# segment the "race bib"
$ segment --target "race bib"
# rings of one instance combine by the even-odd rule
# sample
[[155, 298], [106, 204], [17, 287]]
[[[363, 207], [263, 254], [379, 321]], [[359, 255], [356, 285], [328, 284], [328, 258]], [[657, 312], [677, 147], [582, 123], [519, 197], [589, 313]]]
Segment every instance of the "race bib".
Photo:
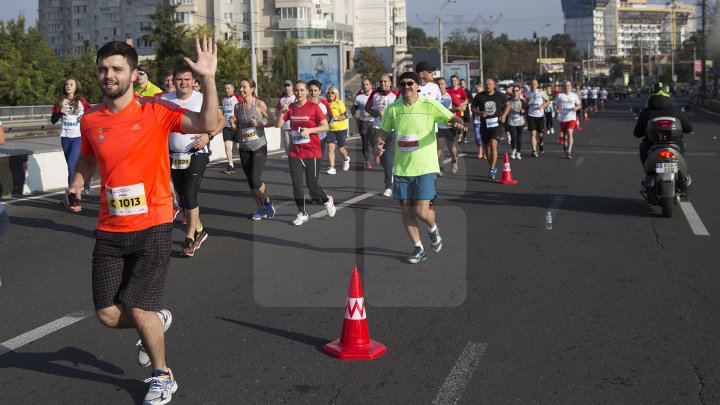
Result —
[[521, 118], [521, 114], [514, 112], [510, 115], [511, 120], [517, 120]]
[[416, 134], [412, 134], [408, 135], [398, 135], [397, 142], [398, 150], [402, 152], [414, 152], [420, 149], [419, 140], [419, 136]]
[[106, 196], [109, 211], [111, 215], [122, 216], [136, 215], [149, 212], [143, 183], [139, 183], [134, 185], [117, 187], [111, 188], [106, 186]]
[[80, 123], [79, 121], [79, 117], [75, 115], [66, 115], [63, 119], [63, 124], [62, 124], [64, 128], [76, 128], [78, 127]]
[[498, 126], [499, 125], [498, 121], [499, 121], [498, 117], [493, 117], [495, 118], [487, 118], [486, 121], [486, 127], [489, 128], [493, 128]]
[[181, 170], [186, 169], [190, 166], [192, 154], [188, 153], [179, 152], [170, 154], [171, 160], [171, 169], [177, 169]]
[[563, 107], [563, 111], [566, 113], [569, 113], [573, 111], [575, 107], [574, 104], [568, 104], [570, 105], [566, 105]]
[[251, 128], [247, 128], [241, 129], [242, 142], [249, 142], [254, 141], [259, 139], [255, 128], [253, 127], [249, 127]]
[[293, 143], [297, 145], [305, 144], [310, 143], [310, 137], [303, 137], [300, 133], [299, 131], [291, 131], [291, 138]]

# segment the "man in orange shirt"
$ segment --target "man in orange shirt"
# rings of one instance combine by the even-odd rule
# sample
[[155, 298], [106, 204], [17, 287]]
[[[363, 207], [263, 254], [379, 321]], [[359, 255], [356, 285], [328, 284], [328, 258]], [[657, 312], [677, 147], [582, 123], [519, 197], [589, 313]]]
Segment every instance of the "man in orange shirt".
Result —
[[173, 320], [170, 312], [160, 307], [169, 262], [173, 213], [170, 189], [170, 163], [168, 145], [170, 132], [204, 134], [196, 140], [202, 143], [210, 142], [208, 133], [223, 127], [224, 119], [220, 114], [215, 80], [217, 49], [211, 38], [203, 37], [202, 41], [196, 38], [197, 62], [184, 58], [201, 80], [204, 96], [200, 112], [190, 112], [162, 99], [133, 95], [132, 83], [138, 78], [138, 57], [134, 47], [118, 41], [107, 43], [97, 51], [97, 78], [105, 100], [86, 112], [81, 123], [82, 147], [72, 181], [67, 191], [70, 209], [80, 211], [78, 204], [84, 183], [90, 180], [97, 165], [101, 180], [101, 199], [92, 264], [92, 288], [96, 314], [101, 323], [110, 328], [135, 328], [139, 334], [138, 357], [140, 364], [153, 366], [149, 389], [143, 404], [166, 404], [178, 388], [172, 373], [165, 363], [164, 332]]

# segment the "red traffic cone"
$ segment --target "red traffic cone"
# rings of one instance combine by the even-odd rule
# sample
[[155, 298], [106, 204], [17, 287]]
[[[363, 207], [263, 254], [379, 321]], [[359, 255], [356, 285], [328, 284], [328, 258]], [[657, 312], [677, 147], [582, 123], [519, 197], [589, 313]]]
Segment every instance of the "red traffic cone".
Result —
[[500, 181], [497, 181], [497, 183], [502, 184], [516, 184], [519, 182], [512, 179], [511, 169], [510, 168], [510, 164], [507, 152], [505, 152], [504, 162], [503, 164], [504, 166], [502, 174], [502, 177]]
[[583, 120], [586, 121], [588, 121], [589, 120], [587, 110], [584, 110], [584, 116]]
[[341, 335], [339, 339], [327, 344], [323, 347], [323, 351], [327, 354], [334, 357], [345, 360], [369, 360], [377, 358], [386, 352], [386, 347], [382, 344], [376, 341], [370, 340], [360, 277], [355, 265], [351, 276]]
[[559, 144], [564, 144], [564, 137], [562, 132], [560, 132], [559, 137], [556, 143]]
[[580, 119], [577, 119], [575, 120], [576, 124], [574, 129], [577, 130], [582, 130], [582, 129], [580, 125]]

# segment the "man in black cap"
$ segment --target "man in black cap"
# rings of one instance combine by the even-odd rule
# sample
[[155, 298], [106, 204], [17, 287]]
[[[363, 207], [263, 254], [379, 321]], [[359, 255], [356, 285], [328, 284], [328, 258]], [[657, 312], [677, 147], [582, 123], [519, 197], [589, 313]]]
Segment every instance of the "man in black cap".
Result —
[[420, 95], [439, 101], [441, 101], [442, 97], [439, 87], [434, 81], [434, 72], [438, 69], [430, 63], [423, 61], [416, 64], [416, 72], [420, 79], [419, 86]]
[[134, 93], [143, 96], [149, 96], [151, 97], [163, 93], [162, 89], [157, 86], [149, 81], [149, 72], [146, 66], [142, 65], [138, 65], [137, 69], [138, 73], [136, 84], [137, 84], [134, 89]]
[[[379, 156], [385, 152], [385, 143], [388, 133], [395, 132], [395, 148], [393, 196], [400, 202], [403, 225], [414, 246], [413, 251], [406, 261], [413, 264], [419, 263], [427, 259], [420, 237], [418, 219], [427, 224], [432, 250], [438, 253], [442, 247], [442, 238], [435, 220], [435, 211], [430, 209], [430, 201], [436, 197], [435, 186], [435, 178], [439, 168], [437, 156], [436, 136], [434, 128], [436, 123], [445, 124], [458, 128], [464, 126], [462, 118], [455, 115], [436, 100], [422, 97], [418, 94], [420, 78], [415, 72], [405, 72], [400, 76], [398, 84], [402, 97], [402, 102], [391, 103], [385, 110], [379, 128], [376, 133], [376, 151]], [[404, 117], [409, 114], [411, 118]]]

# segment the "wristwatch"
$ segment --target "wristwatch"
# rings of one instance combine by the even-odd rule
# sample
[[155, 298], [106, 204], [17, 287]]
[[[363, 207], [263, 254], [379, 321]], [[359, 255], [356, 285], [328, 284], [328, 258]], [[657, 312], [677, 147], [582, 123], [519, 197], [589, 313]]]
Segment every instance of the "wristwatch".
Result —
[[210, 142], [211, 141], [212, 141], [215, 135], [211, 134], [213, 133], [208, 132]]

